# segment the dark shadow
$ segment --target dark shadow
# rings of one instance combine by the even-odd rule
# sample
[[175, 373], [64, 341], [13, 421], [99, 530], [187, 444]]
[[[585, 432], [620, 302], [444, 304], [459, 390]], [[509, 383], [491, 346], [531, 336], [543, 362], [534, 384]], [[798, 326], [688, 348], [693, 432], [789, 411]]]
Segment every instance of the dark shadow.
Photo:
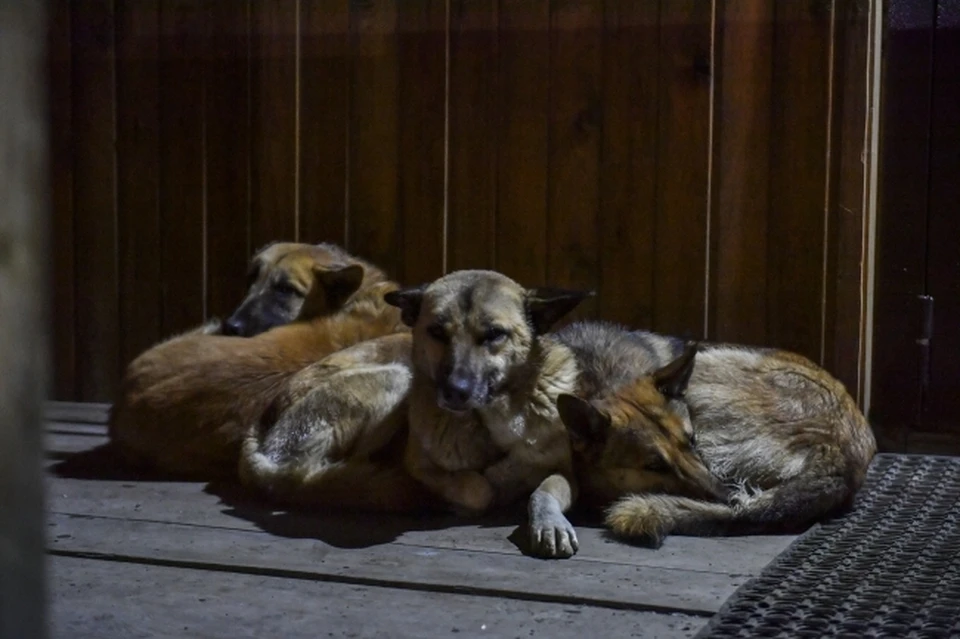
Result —
[[[74, 453], [48, 452], [47, 459], [57, 461], [48, 467], [48, 472], [58, 477], [83, 480], [172, 482], [196, 481], [205, 483], [203, 491], [220, 499], [224, 514], [252, 523], [264, 532], [280, 537], [315, 539], [341, 549], [359, 549], [392, 543], [406, 532], [451, 529], [473, 526], [483, 528], [513, 528], [507, 538], [523, 554], [530, 555], [526, 508], [523, 502], [481, 517], [468, 517], [445, 512], [426, 512], [419, 514], [393, 514], [334, 510], [322, 511], [289, 508], [271, 501], [235, 481], [225, 480], [208, 481], [198, 478], [159, 472], [131, 465], [121, 457], [109, 442], [91, 449]], [[599, 522], [600, 518], [587, 511], [574, 511], [569, 518], [576, 525]]]
[[56, 460], [56, 462], [48, 467], [48, 472], [59, 477], [72, 479], [114, 481], [147, 481], [158, 482], [169, 481], [174, 482], [201, 481], [194, 478], [156, 471], [146, 468], [133, 466], [119, 454], [111, 443], [106, 443], [93, 448], [78, 452], [69, 453], [49, 451], [45, 454], [46, 460]]
[[468, 526], [484, 528], [518, 526], [508, 538], [523, 552], [529, 547], [521, 537], [525, 532], [526, 512], [523, 504], [476, 518], [447, 513], [431, 512], [420, 514], [393, 514], [331, 510], [322, 512], [303, 509], [289, 509], [270, 502], [258, 494], [235, 483], [210, 482], [204, 492], [217, 496], [225, 507], [223, 513], [252, 523], [265, 532], [282, 537], [315, 539], [335, 547], [345, 549], [358, 549], [387, 544], [397, 540], [405, 532], [449, 529]]

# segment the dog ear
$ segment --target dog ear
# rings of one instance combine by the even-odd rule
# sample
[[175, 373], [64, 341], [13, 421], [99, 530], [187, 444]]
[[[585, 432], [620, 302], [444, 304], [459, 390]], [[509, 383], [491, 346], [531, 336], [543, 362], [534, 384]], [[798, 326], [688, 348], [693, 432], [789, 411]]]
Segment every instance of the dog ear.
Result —
[[324, 288], [328, 308], [339, 308], [352, 295], [360, 288], [364, 277], [364, 267], [355, 264], [332, 270], [328, 269], [317, 268], [316, 275], [318, 281]]
[[421, 305], [427, 285], [424, 284], [419, 286], [389, 292], [384, 295], [384, 300], [391, 305], [401, 309], [401, 319], [404, 324], [410, 327], [415, 325], [420, 312]]
[[610, 426], [610, 417], [588, 402], [574, 395], [563, 393], [557, 396], [556, 404], [561, 420], [569, 432], [571, 437], [584, 443], [602, 443], [606, 441]]
[[528, 290], [526, 297], [526, 311], [536, 334], [541, 335], [547, 332], [554, 323], [578, 306], [583, 300], [594, 295], [594, 291], [583, 291], [543, 287]]
[[695, 360], [698, 349], [698, 342], [688, 341], [682, 354], [665, 366], [654, 372], [653, 379], [659, 391], [668, 398], [678, 398], [682, 397], [687, 387], [694, 368]]

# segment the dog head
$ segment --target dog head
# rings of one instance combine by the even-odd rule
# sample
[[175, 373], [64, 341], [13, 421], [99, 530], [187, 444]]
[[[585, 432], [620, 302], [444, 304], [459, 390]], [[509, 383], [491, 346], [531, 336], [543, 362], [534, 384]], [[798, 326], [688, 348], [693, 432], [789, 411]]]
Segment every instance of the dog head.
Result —
[[689, 343], [683, 354], [666, 366], [591, 403], [569, 394], [559, 395], [557, 402], [558, 412], [570, 435], [572, 447], [596, 496], [606, 501], [612, 501], [627, 494], [638, 493], [666, 493], [697, 498], [726, 500], [727, 490], [705, 465], [696, 451], [691, 421], [682, 397], [693, 370], [697, 348], [696, 343]]
[[429, 379], [436, 389], [438, 406], [452, 412], [482, 409], [525, 375], [539, 352], [538, 338], [564, 315], [575, 308], [590, 293], [558, 289], [526, 289], [504, 275], [490, 271], [456, 271], [428, 285], [391, 292], [385, 298], [387, 302], [400, 308], [403, 322], [413, 328], [413, 362], [418, 373]]
[[306, 320], [336, 311], [361, 287], [368, 272], [364, 264], [335, 245], [323, 244], [274, 243], [260, 250], [252, 259], [248, 275], [249, 282], [247, 295], [235, 312], [223, 324], [223, 334], [250, 337], [296, 320]]

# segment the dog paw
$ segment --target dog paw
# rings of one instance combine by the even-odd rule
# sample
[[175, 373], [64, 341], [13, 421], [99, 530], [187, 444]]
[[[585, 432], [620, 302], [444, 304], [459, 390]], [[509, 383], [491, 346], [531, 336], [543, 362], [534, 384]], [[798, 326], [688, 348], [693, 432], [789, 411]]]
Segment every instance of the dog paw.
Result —
[[570, 558], [579, 550], [579, 544], [574, 527], [560, 510], [559, 506], [552, 497], [548, 497], [548, 501], [532, 504], [530, 516], [530, 526], [529, 533], [531, 554], [543, 558]]

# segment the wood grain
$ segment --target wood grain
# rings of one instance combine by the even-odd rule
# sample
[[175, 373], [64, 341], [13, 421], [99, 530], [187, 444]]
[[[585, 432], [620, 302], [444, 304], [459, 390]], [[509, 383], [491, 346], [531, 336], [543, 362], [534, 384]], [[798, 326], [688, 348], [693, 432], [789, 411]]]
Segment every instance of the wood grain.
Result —
[[[378, 637], [419, 637], [425, 634], [440, 635], [544, 636], [575, 639], [590, 634], [597, 626], [612, 634], [627, 636], [641, 626], [645, 633], [664, 639], [689, 637], [707, 622], [703, 617], [614, 610], [497, 598], [277, 578], [264, 576], [57, 556], [51, 559], [52, 591], [51, 625], [55, 636], [98, 639], [120, 639], [146, 632], [152, 636], [177, 635], [236, 638], [272, 636], [313, 639], [321, 627], [328, 636]], [[109, 603], [121, 596], [126, 604], [122, 608]]]
[[711, 233], [710, 311], [709, 336], [714, 340], [763, 344], [767, 341], [767, 291], [768, 219], [771, 208], [770, 173], [771, 155], [777, 155], [770, 145], [773, 61], [774, 5], [764, 0], [729, 0], [720, 4], [715, 100], [715, 120]]
[[342, 245], [345, 241], [347, 182], [347, 137], [349, 117], [349, 79], [350, 57], [349, 24], [349, 0], [337, 0], [333, 2], [300, 2], [300, 96], [299, 167], [300, 240], [307, 243], [330, 242]]
[[[165, 523], [53, 514], [48, 519], [52, 554], [103, 558], [107, 560], [143, 561], [199, 569], [242, 572], [297, 579], [395, 587], [442, 593], [460, 592], [482, 596], [498, 596], [534, 601], [685, 613], [703, 616], [712, 614], [748, 576], [648, 567], [639, 572], [635, 566], [577, 560], [566, 562], [548, 562], [514, 554], [408, 547], [386, 544], [365, 552], [323, 543], [316, 539], [297, 535], [282, 539], [263, 534]], [[537, 579], [531, 579], [531, 570], [536, 567]]]
[[54, 398], [71, 399], [77, 396], [78, 380], [76, 326], [76, 284], [73, 185], [72, 80], [71, 9], [69, 0], [56, 0], [49, 3], [47, 38], [47, 81], [49, 120], [50, 205], [52, 214], [51, 234], [52, 308], [52, 337], [51, 350], [54, 361], [51, 392]]
[[768, 223], [768, 344], [794, 351], [820, 362], [821, 354], [825, 243], [824, 234], [826, 198], [829, 100], [830, 82], [831, 2], [778, 3], [775, 10], [774, 71], [772, 88], [771, 167], [771, 208]]
[[75, 241], [77, 350], [76, 350], [78, 398], [85, 401], [111, 399], [117, 382], [119, 354], [118, 293], [115, 182], [116, 171], [113, 141], [115, 128], [114, 61], [114, 20], [113, 3], [108, 0], [80, 0], [73, 4], [71, 22], [73, 33], [72, 98], [74, 236]]
[[[103, 471], [96, 482], [74, 478], [59, 464], [53, 464], [52, 471], [66, 476], [50, 476], [47, 481], [51, 512], [63, 515], [91, 515], [117, 519], [148, 519], [160, 523], [184, 524], [215, 529], [269, 533], [275, 537], [299, 536], [319, 539], [334, 546], [348, 545], [354, 549], [371, 548], [387, 543], [410, 549], [427, 548], [508, 554], [519, 553], [509, 539], [515, 525], [509, 516], [484, 517], [482, 528], [458, 518], [439, 516], [414, 518], [382, 517], [382, 527], [370, 526], [372, 515], [331, 511], [320, 517], [307, 513], [286, 512], [274, 515], [274, 507], [236, 489], [222, 488], [211, 492], [196, 483], [173, 481], [130, 481], [131, 477], [112, 479]], [[793, 539], [789, 536], [752, 536], [748, 538], [718, 538], [672, 537], [657, 550], [631, 547], [605, 539], [603, 529], [573, 517], [582, 544], [576, 560], [665, 569], [694, 570], [733, 575], [758, 572]], [[55, 423], [47, 426], [47, 453], [88, 451], [105, 442], [105, 435], [98, 435], [92, 426]]]
[[956, 394], [960, 381], [960, 362], [956, 356], [960, 351], [960, 221], [956, 205], [960, 200], [960, 154], [960, 91], [957, 80], [960, 76], [960, 3], [955, 0], [938, 0], [933, 72], [929, 235], [927, 272], [928, 294], [934, 298], [935, 314], [931, 356], [930, 385], [925, 407], [924, 429], [960, 435], [960, 397]]
[[207, 2], [205, 6], [206, 49], [203, 81], [205, 89], [204, 128], [206, 196], [206, 304], [208, 317], [226, 318], [243, 298], [248, 260], [252, 252], [250, 233], [250, 188], [251, 139], [249, 71], [250, 15], [248, 2]]
[[883, 69], [880, 111], [882, 135], [880, 142], [880, 167], [874, 310], [874, 341], [870, 420], [882, 451], [905, 451], [909, 429], [918, 427], [921, 407], [920, 362], [916, 340], [920, 327], [920, 309], [917, 296], [925, 293], [930, 132], [933, 13], [918, 4], [905, 3], [899, 6], [913, 11], [888, 14], [884, 24], [887, 61]]
[[362, 3], [351, 3], [350, 14], [351, 45], [349, 171], [349, 209], [347, 244], [352, 251], [374, 262], [393, 276], [397, 276], [402, 268], [398, 206], [399, 174], [401, 163], [398, 153], [399, 137], [399, 78], [397, 40], [397, 4], [389, 0], [374, 0]]
[[855, 399], [861, 402], [863, 394], [863, 357], [861, 328], [865, 319], [865, 281], [866, 217], [864, 191], [868, 148], [865, 134], [868, 115], [867, 93], [869, 61], [867, 57], [870, 24], [867, 8], [854, 0], [838, 0], [835, 6], [836, 44], [831, 152], [831, 193], [827, 224], [827, 249], [824, 342], [824, 366], [842, 381]]
[[[120, 331], [119, 365], [123, 367], [161, 338], [161, 296], [162, 278], [160, 204], [160, 67], [159, 63], [160, 21], [160, 1], [119, 0], [116, 5], [117, 210]], [[178, 224], [174, 217], [167, 223]]]
[[422, 0], [420, 3], [398, 3], [398, 82], [399, 120], [398, 141], [399, 175], [400, 257], [402, 265], [397, 274], [405, 283], [430, 282], [444, 273], [445, 211], [445, 162], [446, 36], [447, 20], [445, 0]]
[[605, 3], [603, 54], [603, 100], [600, 184], [599, 281], [599, 317], [637, 328], [651, 328], [653, 319], [654, 253], [654, 236], [656, 208], [659, 65], [659, 5], [655, 3], [640, 3], [629, 0], [619, 0]]
[[297, 154], [298, 118], [296, 93], [297, 79], [297, 0], [263, 0], [251, 3], [251, 225], [251, 240], [255, 250], [271, 241], [297, 241]]
[[547, 222], [550, 91], [549, 87], [550, 67], [549, 2], [545, 0], [501, 0], [499, 33], [498, 178], [496, 232], [496, 269], [526, 286], [547, 284]]
[[[576, 2], [556, 0], [551, 4], [551, 104], [549, 137], [547, 265], [547, 277], [550, 285], [581, 290], [596, 290], [598, 283], [598, 247], [600, 150], [602, 119], [602, 42], [604, 10], [602, 1]], [[591, 297], [572, 312], [561, 323], [596, 316], [597, 300]]]
[[200, 5], [190, 0], [161, 0], [160, 9], [160, 109], [160, 219], [160, 250], [162, 269], [161, 335], [167, 336], [187, 330], [201, 323], [204, 318], [204, 223], [205, 207], [204, 142], [203, 138], [204, 112], [203, 58], [205, 29], [204, 14]]
[[660, 16], [659, 117], [656, 226], [654, 236], [655, 255], [654, 318], [653, 326], [656, 330], [695, 338], [703, 336], [706, 285], [707, 179], [709, 161], [711, 21], [712, 3], [687, 0], [662, 3]]
[[497, 114], [499, 5], [497, 0], [456, 0], [451, 3], [449, 105], [449, 196], [447, 246], [447, 271], [466, 269], [493, 269], [496, 262], [497, 165], [499, 131]]

